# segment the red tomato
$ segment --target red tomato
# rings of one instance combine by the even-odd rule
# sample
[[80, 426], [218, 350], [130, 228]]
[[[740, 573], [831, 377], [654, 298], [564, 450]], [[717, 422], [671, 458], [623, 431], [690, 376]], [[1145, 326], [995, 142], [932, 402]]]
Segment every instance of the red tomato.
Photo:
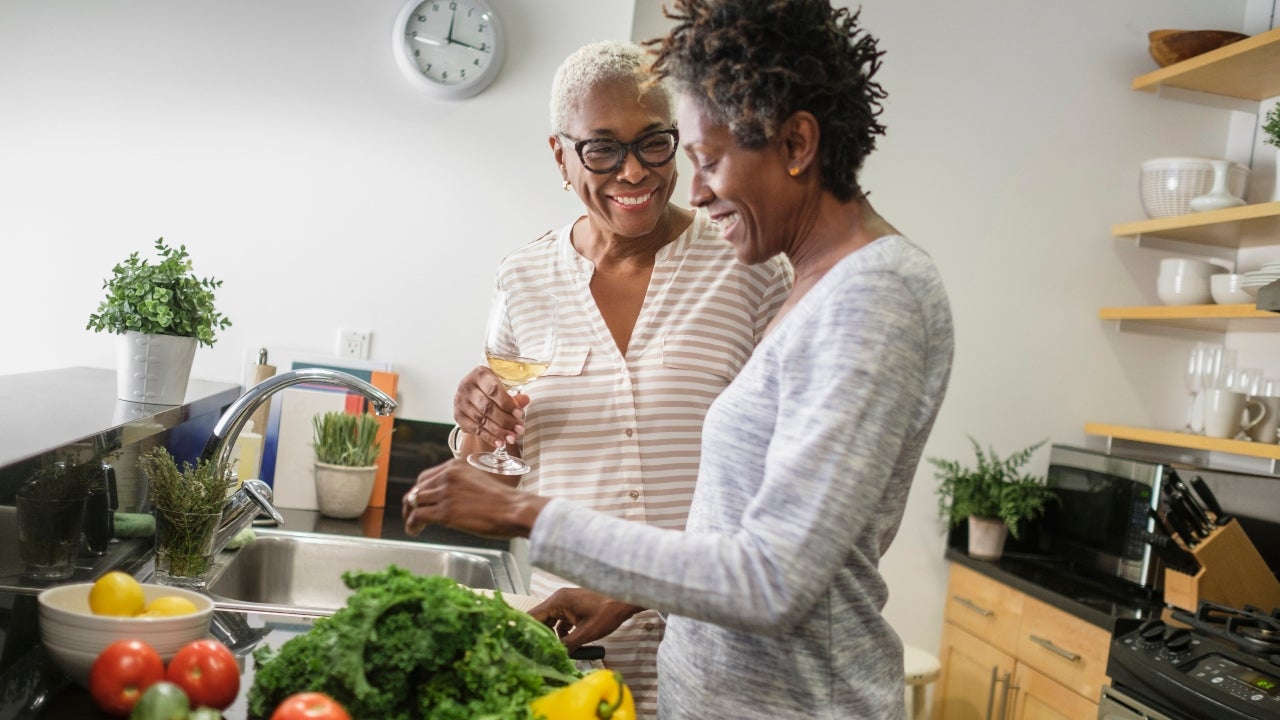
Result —
[[350, 716], [342, 706], [326, 694], [318, 692], [301, 692], [288, 697], [279, 705], [271, 716], [270, 720], [351, 720]]
[[234, 656], [226, 646], [214, 639], [203, 639], [191, 642], [181, 648], [169, 663], [166, 679], [182, 688], [194, 707], [204, 706], [224, 710], [234, 702], [240, 688], [240, 673]]
[[158, 653], [148, 644], [139, 640], [121, 640], [113, 643], [103, 650], [95, 660], [90, 671], [90, 693], [101, 710], [114, 715], [128, 715], [148, 687], [164, 679], [164, 664]]

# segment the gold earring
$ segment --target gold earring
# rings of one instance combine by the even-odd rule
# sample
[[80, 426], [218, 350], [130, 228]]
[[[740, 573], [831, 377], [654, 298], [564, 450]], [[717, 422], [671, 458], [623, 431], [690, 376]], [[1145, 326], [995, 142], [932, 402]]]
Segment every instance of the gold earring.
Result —
[[800, 173], [800, 169], [797, 167], [791, 167], [788, 171], [789, 176], [796, 177]]
[[570, 182], [566, 179], [565, 179], [562, 184], [562, 189], [566, 191], [570, 191], [571, 190], [571, 186]]

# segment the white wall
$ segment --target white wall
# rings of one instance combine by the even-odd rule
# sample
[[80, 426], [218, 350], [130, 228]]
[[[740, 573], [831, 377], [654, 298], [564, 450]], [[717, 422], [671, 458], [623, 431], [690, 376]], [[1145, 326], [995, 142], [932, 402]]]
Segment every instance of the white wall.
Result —
[[557, 0], [495, 0], [510, 37], [505, 65], [494, 85], [474, 99], [454, 103], [428, 98], [403, 79], [391, 55], [392, 23], [404, 0], [242, 0], [210, 4], [153, 0], [91, 1], [4, 0], [0, 5], [0, 250], [5, 273], [0, 288], [3, 328], [0, 374], [74, 365], [114, 367], [113, 336], [83, 330], [111, 267], [134, 250], [148, 251], [156, 237], [188, 245], [199, 273], [224, 280], [217, 304], [234, 323], [213, 348], [198, 351], [194, 376], [241, 383], [245, 358], [261, 346], [332, 352], [338, 326], [373, 330], [372, 357], [394, 363], [401, 375], [402, 417], [446, 421], [457, 379], [476, 362], [492, 274], [500, 256], [575, 216], [581, 206], [563, 190], [548, 147], [548, 92], [553, 72], [566, 54], [587, 41], [630, 35], [631, 3]]
[[[219, 304], [237, 324], [196, 358], [196, 376], [240, 382], [245, 356], [261, 345], [329, 350], [338, 325], [373, 329], [373, 354], [401, 371], [405, 417], [446, 421], [455, 379], [473, 364], [492, 270], [501, 255], [577, 213], [546, 151], [546, 93], [559, 59], [586, 40], [630, 37], [651, 37], [659, 1], [493, 0], [513, 34], [502, 76], [481, 97], [455, 104], [424, 98], [400, 78], [389, 53], [390, 26], [401, 0], [189, 3], [4, 0], [0, 5], [0, 295], [4, 334], [0, 374], [74, 365], [113, 366], [111, 338], [82, 330], [112, 264], [161, 235], [190, 247], [200, 272], [224, 279]], [[935, 255], [952, 297], [958, 350], [950, 391], [926, 454], [969, 459], [968, 434], [1006, 454], [1043, 438], [1081, 444], [1086, 420], [1174, 427], [1186, 409], [1180, 370], [1187, 340], [1119, 332], [1096, 318], [1100, 306], [1155, 303], [1156, 253], [1110, 237], [1111, 225], [1142, 218], [1136, 184], [1141, 160], [1166, 155], [1225, 155], [1233, 120], [1228, 111], [1132, 92], [1129, 80], [1155, 68], [1146, 51], [1146, 31], [1164, 27], [1240, 29], [1259, 0], [1082, 0], [1065, 4], [1004, 0], [864, 0], [864, 22], [882, 40], [889, 133], [863, 173], [879, 211]], [[929, 466], [922, 467], [902, 528], [882, 567], [893, 592], [886, 612], [907, 642], [936, 648], [946, 573]], [[1263, 338], [1252, 362], [1272, 363]]]

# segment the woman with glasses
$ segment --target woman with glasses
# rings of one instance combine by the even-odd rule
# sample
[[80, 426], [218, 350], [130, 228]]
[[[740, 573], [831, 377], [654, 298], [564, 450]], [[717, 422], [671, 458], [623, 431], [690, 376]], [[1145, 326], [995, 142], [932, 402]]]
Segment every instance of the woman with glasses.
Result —
[[[781, 258], [750, 267], [735, 262], [733, 250], [707, 215], [672, 205], [679, 137], [670, 90], [652, 76], [642, 47], [605, 41], [585, 46], [563, 61], [551, 88], [549, 146], [564, 187], [582, 199], [585, 214], [512, 253], [499, 265], [497, 283], [504, 288], [533, 287], [552, 291], [558, 297], [558, 348], [549, 370], [513, 400], [487, 366], [477, 367], [462, 380], [455, 397], [455, 419], [462, 431], [461, 452], [491, 449], [500, 440], [534, 468], [526, 475], [501, 479], [544, 497], [562, 497], [613, 517], [674, 530], [683, 529], [697, 474], [702, 425], [707, 408], [743, 365], [790, 289], [790, 268]], [[666, 625], [656, 612], [610, 604], [618, 619], [632, 615], [604, 641], [606, 666], [621, 670], [635, 693], [639, 709], [651, 718], [655, 712], [656, 650]], [[535, 568], [531, 584], [535, 595], [544, 598], [569, 583]]]
[[[912, 481], [949, 381], [954, 342], [948, 299], [933, 261], [874, 210], [858, 174], [885, 127], [878, 121], [885, 93], [875, 79], [883, 54], [847, 7], [833, 8], [828, 0], [673, 0], [674, 30], [661, 42], [655, 67], [677, 85], [682, 147], [692, 161], [691, 203], [717, 220], [740, 261], [758, 267], [783, 254], [794, 265], [795, 287], [751, 357], [707, 412], [697, 485], [685, 532], [622, 522], [566, 500], [521, 493], [455, 460], [422, 473], [403, 507], [407, 530], [434, 522], [493, 536], [528, 536], [532, 562], [613, 598], [670, 614], [659, 655], [659, 718], [900, 718], [904, 716], [903, 645], [881, 614], [889, 592], [877, 566], [898, 530]], [[534, 616], [575, 624], [588, 608], [567, 602]]]

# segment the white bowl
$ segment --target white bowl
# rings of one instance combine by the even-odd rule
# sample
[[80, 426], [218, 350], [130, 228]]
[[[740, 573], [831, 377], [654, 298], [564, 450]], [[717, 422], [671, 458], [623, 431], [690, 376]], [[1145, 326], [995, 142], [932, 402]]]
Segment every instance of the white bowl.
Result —
[[1168, 276], [1185, 275], [1203, 277], [1208, 277], [1217, 272], [1221, 272], [1221, 268], [1209, 262], [1187, 258], [1167, 258], [1160, 261], [1159, 276]]
[[1215, 303], [1222, 304], [1231, 304], [1252, 303], [1252, 296], [1241, 287], [1245, 275], [1239, 274], [1221, 273], [1210, 276], [1210, 292]]
[[[184, 597], [196, 605], [197, 612], [184, 615], [161, 617], [128, 617], [96, 615], [89, 609], [89, 592], [93, 583], [76, 583], [53, 587], [42, 591], [38, 597], [38, 615], [42, 641], [61, 668], [83, 685], [87, 682], [88, 668], [99, 653], [113, 642], [122, 639], [139, 639], [152, 646], [167, 663], [181, 647], [192, 641], [208, 636], [214, 604], [206, 595], [181, 588], [150, 584], [143, 584], [144, 598], [147, 604], [159, 596], [170, 595]], [[88, 665], [84, 666], [84, 657], [88, 657]]]
[[1157, 295], [1161, 301], [1167, 305], [1193, 305], [1209, 303], [1212, 298], [1208, 278], [1189, 276], [1162, 276], [1157, 278]]

